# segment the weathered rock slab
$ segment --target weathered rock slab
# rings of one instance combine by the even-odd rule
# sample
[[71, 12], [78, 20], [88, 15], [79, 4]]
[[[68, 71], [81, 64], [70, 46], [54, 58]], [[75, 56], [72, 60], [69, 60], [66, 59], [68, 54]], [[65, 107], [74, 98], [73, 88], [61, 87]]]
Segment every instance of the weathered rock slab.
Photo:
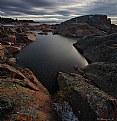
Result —
[[[57, 80], [59, 84], [60, 90], [62, 90], [64, 99], [68, 101], [70, 104], [76, 116], [78, 116], [79, 120], [82, 121], [97, 121], [108, 120], [112, 120], [116, 121], [117, 119], [117, 114], [116, 109], [117, 111], [116, 103], [117, 105], [117, 100], [93, 85], [90, 84], [89, 81], [80, 75], [76, 74], [66, 73], [59, 73]], [[114, 105], [114, 109], [113, 107]]]

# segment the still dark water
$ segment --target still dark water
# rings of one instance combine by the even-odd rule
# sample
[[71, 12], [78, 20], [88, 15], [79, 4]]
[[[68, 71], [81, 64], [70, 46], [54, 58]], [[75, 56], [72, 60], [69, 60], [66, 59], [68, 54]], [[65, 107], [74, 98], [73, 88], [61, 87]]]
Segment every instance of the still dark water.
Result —
[[74, 43], [78, 40], [76, 40], [72, 38], [66, 38], [62, 36], [58, 35], [52, 35], [52, 33], [50, 33], [47, 35], [38, 35], [36, 31], [37, 38], [35, 42], [31, 43], [22, 50], [17, 56], [20, 59], [16, 62], [19, 64], [32, 70], [37, 77], [40, 81], [49, 91], [52, 94], [57, 91], [58, 87], [57, 88], [56, 76], [59, 71], [64, 71], [75, 72], [74, 67], [74, 65], [77, 65], [81, 67], [87, 65], [87, 61], [81, 56], [77, 50], [73, 47], [73, 43]]

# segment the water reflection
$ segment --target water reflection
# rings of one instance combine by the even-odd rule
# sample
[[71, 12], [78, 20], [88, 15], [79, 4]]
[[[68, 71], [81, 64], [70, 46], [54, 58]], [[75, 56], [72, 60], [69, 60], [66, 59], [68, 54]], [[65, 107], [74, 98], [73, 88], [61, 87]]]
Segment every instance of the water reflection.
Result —
[[59, 35], [53, 35], [50, 33], [47, 35], [38, 35], [37, 33], [37, 40], [34, 42], [30, 44], [20, 52], [20, 53], [16, 56], [20, 58], [18, 62], [17, 63], [26, 67], [32, 70], [42, 83], [51, 93], [55, 92], [57, 89], [57, 87], [56, 76], [59, 71], [64, 71], [75, 72], [74, 67], [74, 65], [78, 65], [81, 67], [87, 65], [87, 62], [73, 46], [73, 42], [74, 44], [77, 40], [70, 38], [65, 38]]

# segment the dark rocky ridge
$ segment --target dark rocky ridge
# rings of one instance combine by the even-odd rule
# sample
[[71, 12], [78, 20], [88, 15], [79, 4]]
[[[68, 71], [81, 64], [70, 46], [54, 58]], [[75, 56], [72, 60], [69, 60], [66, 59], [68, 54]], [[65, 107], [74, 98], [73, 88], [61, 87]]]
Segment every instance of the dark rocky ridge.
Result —
[[69, 20], [62, 23], [63, 24], [78, 23], [87, 23], [91, 26], [93, 26], [99, 29], [108, 33], [110, 33], [111, 29], [111, 22], [110, 17], [108, 20], [107, 15], [86, 15], [84, 16], [73, 18]]
[[56, 30], [55, 29], [53, 33], [56, 34], [60, 34], [64, 36], [82, 37], [88, 35], [100, 35], [113, 33], [117, 32], [117, 26], [113, 24], [111, 24], [111, 22], [110, 18], [108, 19], [106, 15], [87, 15], [85, 16], [77, 17], [66, 21], [61, 23]]

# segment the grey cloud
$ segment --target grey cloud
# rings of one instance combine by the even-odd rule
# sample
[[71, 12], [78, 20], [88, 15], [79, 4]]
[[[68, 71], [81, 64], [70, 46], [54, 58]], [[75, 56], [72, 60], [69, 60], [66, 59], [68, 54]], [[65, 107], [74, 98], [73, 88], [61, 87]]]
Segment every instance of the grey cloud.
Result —
[[[40, 16], [45, 17], [45, 19], [49, 18], [48, 19], [53, 17], [58, 19], [63, 20], [71, 18], [71, 16], [76, 15], [96, 14], [106, 14], [110, 16], [117, 16], [117, 12], [116, 14], [117, 8], [117, 1], [115, 0], [0, 0], [0, 10], [0, 15], [5, 16], [11, 16], [9, 17], [18, 16], [27, 17], [28, 15], [32, 15], [42, 17]], [[41, 9], [35, 9], [33, 8], [43, 8]], [[47, 16], [44, 15], [48, 15], [49, 16]], [[65, 9], [64, 7], [65, 5]]]
[[117, 11], [116, 13], [117, 9], [117, 1], [115, 0], [105, 0], [100, 2], [98, 1], [93, 3], [93, 7], [92, 5], [91, 8], [85, 13], [90, 13], [88, 14], [94, 13], [92, 14], [97, 13], [102, 14], [113, 15], [117, 15]]
[[69, 10], [57, 10], [59, 11], [55, 11], [55, 13], [60, 14], [58, 15], [68, 16], [73, 12]]

